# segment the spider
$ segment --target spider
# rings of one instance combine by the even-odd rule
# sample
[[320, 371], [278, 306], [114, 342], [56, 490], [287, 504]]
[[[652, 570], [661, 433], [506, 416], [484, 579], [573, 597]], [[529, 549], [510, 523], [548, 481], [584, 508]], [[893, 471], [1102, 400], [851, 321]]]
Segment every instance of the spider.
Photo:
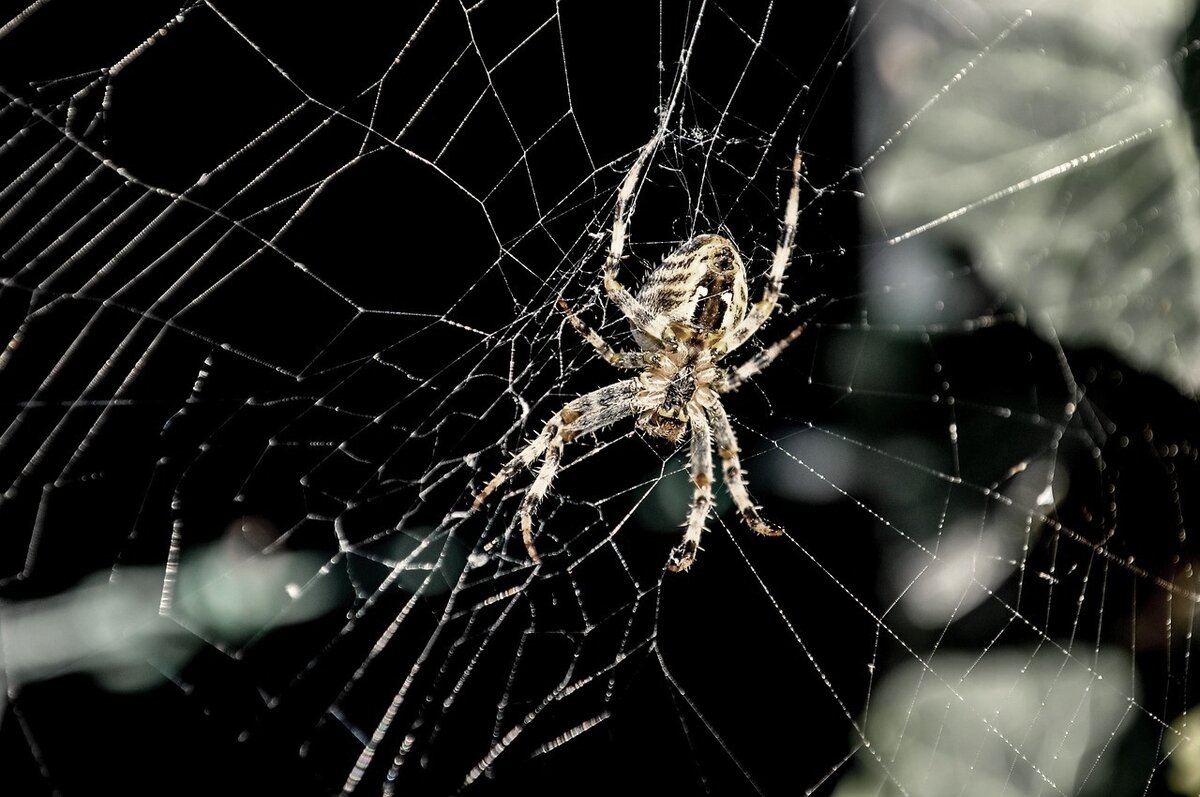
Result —
[[536, 437], [505, 464], [475, 497], [472, 510], [523, 467], [531, 467], [540, 456], [542, 463], [520, 506], [523, 541], [533, 563], [542, 561], [534, 543], [533, 516], [559, 468], [564, 445], [580, 435], [595, 432], [631, 415], [638, 429], [675, 445], [690, 427], [690, 466], [693, 494], [682, 542], [672, 550], [666, 567], [672, 571], [686, 571], [696, 559], [704, 526], [714, 504], [712, 448], [714, 441], [722, 461], [724, 481], [744, 522], [759, 535], [778, 536], [784, 533], [764, 520], [750, 497], [740, 462], [738, 442], [719, 396], [733, 391], [767, 367], [804, 331], [804, 325], [730, 370], [719, 362], [750, 339], [770, 317], [780, 297], [784, 275], [791, 258], [798, 216], [801, 157], [797, 152], [791, 163], [792, 179], [783, 218], [783, 235], [777, 246], [761, 300], [749, 306], [745, 266], [733, 242], [715, 233], [696, 235], [666, 257], [634, 295], [617, 278], [632, 215], [631, 202], [638, 179], [660, 136], [655, 137], [643, 148], [622, 183], [617, 198], [603, 278], [607, 296], [627, 318], [640, 351], [618, 351], [578, 317], [560, 296], [558, 304], [571, 324], [605, 361], [618, 368], [641, 373], [577, 397], [554, 414]]

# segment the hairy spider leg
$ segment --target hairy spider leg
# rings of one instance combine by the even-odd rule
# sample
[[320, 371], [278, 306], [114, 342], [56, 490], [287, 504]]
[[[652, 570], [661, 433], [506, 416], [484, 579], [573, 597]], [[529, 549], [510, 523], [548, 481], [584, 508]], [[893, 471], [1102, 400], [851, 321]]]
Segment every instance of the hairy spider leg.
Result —
[[744, 383], [764, 370], [795, 340], [804, 332], [807, 324], [801, 324], [793, 330], [789, 335], [767, 347], [739, 366], [726, 372], [725, 381], [717, 386], [720, 393], [728, 393], [736, 390]]
[[654, 364], [656, 360], [656, 355], [643, 351], [631, 352], [621, 351], [614, 348], [597, 332], [589, 326], [576, 315], [565, 300], [560, 296], [558, 302], [559, 307], [571, 324], [588, 343], [592, 345], [605, 361], [619, 369], [642, 369]]
[[637, 412], [636, 400], [639, 389], [638, 379], [623, 380], [583, 395], [570, 402], [552, 416], [535, 439], [508, 461], [476, 497], [472, 508], [476, 509], [498, 488], [522, 467], [528, 467], [540, 457], [544, 458], [533, 483], [527, 490], [520, 507], [522, 537], [531, 560], [538, 564], [541, 560], [533, 541], [533, 514], [547, 492], [560, 464], [563, 446], [579, 435], [597, 431]]
[[618, 193], [610, 239], [610, 244], [604, 267], [604, 286], [611, 300], [638, 330], [659, 340], [668, 348], [674, 348], [677, 344], [675, 337], [668, 327], [668, 319], [652, 312], [628, 291], [618, 278], [618, 268], [623, 256], [627, 229], [631, 216], [631, 201], [640, 175], [662, 134], [657, 133], [643, 148], [624, 180]]
[[719, 401], [714, 401], [709, 411], [716, 446], [723, 463], [723, 479], [738, 511], [744, 522], [756, 533], [767, 536], [781, 536], [783, 531], [764, 520], [761, 516], [749, 493], [745, 479], [746, 475], [740, 464], [738, 443], [727, 413]]
[[786, 205], [783, 221], [783, 235], [776, 249], [762, 298], [752, 306], [745, 319], [727, 334], [721, 345], [725, 353], [732, 352], [744, 343], [763, 325], [773, 312], [781, 295], [785, 272], [791, 260], [799, 214], [799, 193], [802, 159], [801, 153], [795, 153], [792, 166], [792, 184]]
[[683, 540], [670, 554], [667, 566], [671, 572], [686, 571], [693, 563], [699, 550], [699, 544], [705, 524], [714, 504], [712, 488], [713, 475], [712, 442], [710, 430], [703, 411], [697, 408], [694, 412], [689, 410], [691, 432], [690, 449], [691, 462], [690, 469], [693, 486], [693, 495]]

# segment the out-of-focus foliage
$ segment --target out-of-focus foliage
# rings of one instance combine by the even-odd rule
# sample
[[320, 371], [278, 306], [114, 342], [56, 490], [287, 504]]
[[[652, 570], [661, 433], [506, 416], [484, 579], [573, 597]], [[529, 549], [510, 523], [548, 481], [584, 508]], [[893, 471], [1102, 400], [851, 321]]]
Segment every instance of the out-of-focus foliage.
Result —
[[[1105, 345], [1136, 366], [1170, 380], [1185, 394], [1194, 395], [1200, 378], [1200, 196], [1197, 159], [1187, 114], [1180, 101], [1179, 70], [1194, 67], [1182, 32], [1195, 11], [1191, 0], [1155, 0], [1134, 4], [1110, 1], [1081, 4], [1067, 0], [952, 2], [892, 4], [885, 12], [898, 18], [875, 28], [881, 37], [869, 60], [879, 94], [864, 98], [866, 141], [879, 142], [881, 131], [900, 129], [888, 152], [871, 171], [871, 205], [865, 217], [893, 238], [934, 224], [936, 228], [900, 245], [922, 248], [927, 256], [884, 254], [928, 261], [941, 246], [964, 250], [988, 281], [1024, 313], [1032, 329], [1070, 345]], [[919, 109], [919, 122], [900, 128]]]

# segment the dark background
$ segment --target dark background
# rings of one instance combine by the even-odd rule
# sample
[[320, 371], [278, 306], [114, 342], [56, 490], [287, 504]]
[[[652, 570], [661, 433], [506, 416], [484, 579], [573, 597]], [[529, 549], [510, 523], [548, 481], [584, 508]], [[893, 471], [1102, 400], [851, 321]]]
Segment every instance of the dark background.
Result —
[[[629, 337], [593, 293], [612, 197], [634, 153], [653, 132], [661, 85], [671, 88], [681, 41], [695, 29], [695, 4], [564, 4], [488, 3], [466, 15], [459, 6], [241, 4], [112, 6], [54, 0], [1, 39], [0, 186], [38, 169], [39, 189], [3, 197], [0, 323], [21, 342], [0, 376], [0, 409], [14, 430], [1, 443], [0, 599], [16, 602], [57, 594], [92, 573], [167, 562], [173, 530], [187, 552], [240, 528], [254, 557], [301, 550], [335, 563], [334, 609], [321, 617], [228, 642], [193, 628], [184, 612], [163, 619], [203, 638], [198, 653], [155, 690], [112, 694], [83, 674], [66, 674], [13, 688], [0, 731], [0, 761], [15, 794], [336, 792], [416, 659], [427, 659], [364, 776], [361, 792], [452, 793], [491, 746], [497, 702], [506, 697], [537, 714], [470, 792], [584, 793], [629, 788], [677, 793], [828, 793], [872, 681], [867, 666], [906, 659], [908, 650], [875, 632], [886, 605], [875, 595], [887, 531], [855, 498], [810, 507], [757, 491], [766, 515], [802, 539], [801, 550], [741, 533], [709, 532], [698, 566], [685, 576], [660, 575], [682, 513], [633, 518], [612, 545], [584, 559], [676, 455], [621, 430], [558, 483], [568, 501], [547, 503], [546, 567], [516, 604], [482, 600], [528, 578], [518, 567], [454, 593], [471, 610], [445, 615], [448, 594], [385, 588], [387, 546], [411, 542], [407, 529], [438, 528], [560, 403], [613, 377], [553, 310], [559, 293], [625, 346]], [[935, 347], [859, 331], [858, 260], [881, 244], [858, 233], [854, 150], [855, 52], [845, 6], [775, 3], [763, 30], [764, 8], [706, 6], [673, 136], [638, 205], [631, 259], [653, 262], [687, 235], [723, 226], [761, 270], [775, 242], [792, 148], [805, 153], [804, 218], [782, 314], [764, 341], [807, 319], [813, 328], [770, 372], [728, 402], [750, 461], [801, 425], [848, 428], [867, 446], [899, 425], [937, 442], [946, 438], [944, 414], [895, 399], [938, 392], [931, 358], [953, 373], [957, 394], [1051, 415], [1069, 399], [1057, 352], [1019, 326], [937, 338]], [[1071, 372], [1087, 385], [1087, 401], [1135, 445], [1104, 444], [1098, 460], [1082, 436], [1069, 436], [1060, 453], [1093, 472], [1059, 508], [1061, 522], [1097, 542], [1112, 531], [1101, 505], [1119, 483], [1124, 524], [1111, 549], [1170, 582], [1186, 560], [1194, 459], [1161, 455], [1160, 445], [1196, 440], [1195, 404], [1102, 351], [1068, 351]], [[1002, 645], [1075, 632], [1129, 647], [1138, 608], [1166, 594], [1118, 568], [1096, 616], [1028, 584], [1022, 610], [1042, 625], [1009, 631]], [[975, 484], [995, 483], [1031, 447], [1045, 446], [1046, 429], [964, 420], [962, 449]], [[1134, 642], [1147, 691], [1141, 702], [1174, 717], [1188, 646], [1167, 647]], [[994, 604], [940, 639], [888, 618], [912, 650], [992, 646]], [[452, 529], [448, 542], [466, 552], [502, 531], [516, 506], [510, 500]], [[708, 200], [693, 218], [704, 150], [679, 132], [721, 129]], [[1027, 565], [1083, 565], [1092, 556], [1045, 541]], [[568, 666], [604, 677], [543, 707]], [[538, 748], [603, 712], [600, 726], [544, 755]], [[1152, 768], [1153, 743], [1124, 757], [1138, 785]], [[981, 306], [1007, 310], [962, 259]], [[519, 411], [511, 385], [533, 403], [524, 434], [509, 434]], [[878, 376], [870, 358], [911, 364], [904, 376]], [[407, 618], [380, 654], [370, 650], [402, 610]], [[114, 73], [104, 73], [161, 28], [155, 43]], [[413, 750], [388, 774], [410, 728]]]

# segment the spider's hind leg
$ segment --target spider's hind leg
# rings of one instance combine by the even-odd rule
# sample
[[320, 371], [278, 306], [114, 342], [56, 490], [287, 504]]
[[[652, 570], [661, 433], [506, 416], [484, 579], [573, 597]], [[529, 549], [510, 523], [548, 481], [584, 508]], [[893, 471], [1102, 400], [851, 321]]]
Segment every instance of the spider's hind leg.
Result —
[[661, 341], [665, 349], [675, 349], [678, 343], [668, 324], [667, 318], [650, 310], [620, 282], [618, 274], [624, 251], [628, 228], [632, 215], [632, 200], [641, 174], [663, 136], [663, 130], [661, 126], [643, 147], [622, 183], [618, 193], [611, 230], [609, 248], [603, 268], [603, 282], [605, 290], [610, 299], [637, 330]]
[[777, 246], [762, 297], [739, 324], [727, 333], [722, 342], [726, 352], [731, 352], [746, 342], [771, 316], [781, 295], [784, 277], [791, 260], [796, 234], [799, 211], [799, 196], [802, 160], [798, 152], [793, 156], [792, 169], [792, 184], [787, 199], [783, 221], [783, 235]]

